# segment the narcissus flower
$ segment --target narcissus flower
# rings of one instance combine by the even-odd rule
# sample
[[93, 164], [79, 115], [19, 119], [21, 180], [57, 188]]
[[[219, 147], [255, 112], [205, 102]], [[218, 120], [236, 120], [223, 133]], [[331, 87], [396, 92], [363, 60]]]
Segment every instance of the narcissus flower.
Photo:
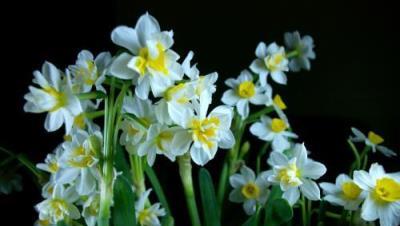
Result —
[[36, 167], [51, 174], [55, 174], [59, 169], [59, 160], [62, 154], [63, 150], [62, 145], [59, 145], [54, 151], [54, 153], [51, 153], [46, 156], [45, 163], [40, 163], [36, 165]]
[[225, 81], [226, 86], [232, 88], [223, 93], [222, 102], [230, 106], [236, 106], [238, 112], [243, 118], [247, 118], [250, 111], [249, 102], [256, 105], [266, 105], [271, 98], [265, 91], [265, 88], [259, 86], [259, 83], [255, 83], [253, 80], [253, 75], [247, 70], [243, 70], [237, 79], [229, 79]]
[[282, 152], [290, 147], [290, 142], [287, 140], [290, 138], [297, 138], [297, 135], [292, 132], [288, 131], [288, 127], [287, 123], [283, 120], [279, 118], [271, 118], [267, 116], [262, 116], [260, 122], [255, 123], [250, 126], [250, 132], [256, 136], [260, 139], [265, 141], [272, 142], [272, 147], [274, 151]]
[[280, 84], [287, 84], [287, 78], [284, 72], [289, 71], [288, 64], [288, 60], [285, 53], [285, 48], [278, 46], [275, 42], [267, 46], [264, 42], [260, 42], [256, 49], [255, 53], [257, 57], [250, 66], [250, 69], [255, 73], [259, 75], [259, 79], [263, 87], [267, 84], [267, 77], [269, 73], [274, 81]]
[[268, 163], [272, 165], [273, 171], [272, 175], [268, 177], [269, 181], [275, 184], [279, 184], [282, 191], [284, 192], [282, 196], [285, 199], [292, 205], [296, 203], [300, 196], [300, 191], [308, 200], [320, 200], [320, 190], [316, 182], [312, 181], [319, 178], [326, 173], [326, 166], [307, 157], [307, 151], [303, 143], [302, 145], [296, 145], [293, 151], [293, 155], [289, 158], [282, 153], [274, 151], [269, 156]]
[[39, 219], [43, 221], [49, 222], [51, 224], [56, 224], [61, 221], [65, 219], [80, 219], [80, 213], [77, 207], [73, 203], [79, 199], [78, 195], [73, 187], [63, 188], [65, 187], [61, 185], [55, 187], [52, 197], [43, 201], [35, 206], [36, 209], [39, 213]]
[[311, 36], [306, 35], [306, 36], [301, 37], [299, 32], [296, 31], [291, 33], [287, 32], [284, 35], [285, 44], [288, 51], [295, 51], [294, 56], [290, 59], [289, 66], [290, 70], [296, 72], [302, 69], [310, 70], [311, 67], [310, 62], [310, 58], [311, 60], [315, 59], [315, 54], [313, 50], [314, 46], [313, 40]]
[[323, 199], [334, 205], [342, 206], [347, 210], [351, 210], [353, 211], [358, 210], [360, 205], [365, 198], [365, 194], [362, 190], [348, 175], [344, 174], [340, 174], [336, 179], [335, 184], [331, 183], [325, 183], [327, 182], [320, 183], [320, 186], [324, 192], [325, 195]]
[[158, 23], [156, 19], [147, 13], [140, 17], [134, 29], [126, 26], [120, 26], [114, 29], [110, 37], [114, 43], [129, 50], [131, 54], [124, 52], [117, 57], [112, 64], [109, 71], [111, 75], [123, 79], [132, 79], [136, 86], [135, 91], [136, 95], [142, 99], [147, 99], [150, 89], [155, 97], [160, 97], [167, 88], [174, 84], [174, 81], [181, 80], [183, 75], [183, 71], [180, 65], [176, 62], [179, 58], [179, 55], [170, 49], [173, 44], [172, 32], [161, 31]]
[[173, 147], [180, 147], [173, 150], [175, 155], [181, 155], [190, 148], [190, 152], [192, 159], [196, 164], [201, 165], [205, 164], [214, 157], [217, 151], [218, 147], [226, 149], [231, 148], [234, 144], [235, 140], [230, 128], [233, 115], [232, 109], [226, 106], [218, 106], [207, 115], [207, 111], [209, 106], [208, 97], [205, 97], [199, 101], [193, 111], [180, 112], [176, 112], [175, 123], [176, 123], [186, 130], [177, 133], [173, 140]]
[[102, 136], [100, 132], [98, 132], [89, 135], [86, 131], [78, 131], [72, 135], [72, 141], [68, 141], [63, 144], [64, 151], [60, 159], [60, 170], [56, 174], [56, 182], [60, 184], [75, 184], [77, 192], [81, 195], [88, 195], [96, 189], [98, 174], [96, 167], [97, 162], [99, 161], [97, 156], [101, 149], [102, 145]]
[[245, 166], [241, 166], [240, 174], [233, 174], [229, 179], [231, 186], [234, 188], [231, 192], [229, 196], [229, 200], [233, 202], [239, 203], [243, 203], [243, 207], [247, 215], [251, 215], [255, 213], [257, 203], [258, 204], [262, 205], [266, 202], [268, 194], [268, 187], [270, 184], [267, 180], [267, 176], [265, 175], [262, 176], [260, 175], [256, 177], [255, 173], [249, 168]]
[[383, 154], [388, 157], [396, 156], [397, 154], [393, 151], [386, 147], [379, 144], [384, 143], [384, 139], [379, 135], [371, 131], [369, 132], [367, 137], [366, 135], [359, 130], [353, 127], [351, 129], [354, 135], [350, 137], [351, 140], [355, 142], [365, 142], [366, 145], [372, 148], [372, 151], [375, 152], [377, 150]]
[[354, 172], [354, 183], [367, 193], [366, 198], [362, 206], [361, 217], [366, 221], [376, 221], [378, 218], [381, 226], [396, 226], [400, 224], [400, 172], [394, 173], [386, 173], [384, 169], [381, 165], [375, 163], [370, 166], [369, 172], [362, 170]]
[[72, 93], [72, 85], [68, 69], [65, 76], [52, 64], [48, 62], [45, 62], [42, 67], [42, 71], [34, 71], [34, 77], [33, 82], [41, 87], [37, 88], [32, 86], [29, 87], [30, 92], [24, 96], [26, 103], [24, 106], [24, 112], [41, 113], [48, 112], [45, 122], [45, 129], [50, 132], [57, 130], [65, 123], [67, 135], [72, 127], [74, 117], [83, 111], [78, 98]]
[[105, 80], [105, 76], [108, 66], [111, 62], [112, 58], [111, 54], [108, 52], [101, 52], [95, 59], [91, 52], [87, 50], [82, 50], [78, 55], [75, 65], [68, 66], [74, 78], [74, 92], [90, 92], [94, 85], [95, 89], [104, 92], [106, 92], [102, 84]]
[[145, 205], [151, 191], [151, 189], [148, 190], [142, 193], [135, 204], [136, 218], [137, 222], [142, 226], [161, 226], [161, 224], [158, 218], [166, 215], [165, 210], [161, 207], [160, 203], [156, 203], [150, 206], [149, 207]]
[[95, 226], [96, 224], [98, 214], [100, 207], [100, 197], [99, 193], [94, 193], [94, 194], [88, 197], [87, 199], [83, 204], [83, 208], [82, 215], [85, 220], [87, 226]]

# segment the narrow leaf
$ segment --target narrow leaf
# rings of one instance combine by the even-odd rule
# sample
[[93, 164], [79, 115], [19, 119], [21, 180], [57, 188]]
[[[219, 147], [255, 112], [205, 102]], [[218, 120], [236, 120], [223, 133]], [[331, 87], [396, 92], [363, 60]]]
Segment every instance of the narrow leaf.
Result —
[[169, 206], [168, 202], [162, 188], [160, 183], [155, 172], [151, 167], [146, 164], [145, 168], [145, 172], [158, 198], [163, 208], [166, 210], [167, 214], [168, 215], [172, 216]]
[[220, 210], [216, 197], [212, 179], [210, 174], [209, 173], [205, 168], [201, 168], [199, 171], [199, 182], [201, 198], [203, 208], [204, 220], [206, 226], [219, 226], [221, 225], [220, 220]]
[[130, 184], [126, 178], [122, 175], [119, 175], [115, 182], [114, 189], [114, 197], [113, 220], [113, 226], [136, 226], [135, 211], [134, 198], [134, 194]]

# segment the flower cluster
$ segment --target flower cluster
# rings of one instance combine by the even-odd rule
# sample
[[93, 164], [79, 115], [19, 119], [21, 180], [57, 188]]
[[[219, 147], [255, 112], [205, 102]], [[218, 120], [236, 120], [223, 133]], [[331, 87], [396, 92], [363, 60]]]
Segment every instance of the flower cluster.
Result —
[[[200, 73], [196, 63], [192, 63], [194, 54], [191, 50], [183, 60], [172, 48], [174, 43], [173, 32], [162, 30], [157, 20], [147, 12], [139, 18], [135, 27], [119, 26], [111, 32], [111, 41], [122, 49], [114, 56], [108, 52], [103, 52], [95, 56], [87, 50], [83, 50], [78, 54], [76, 62], [62, 71], [48, 61], [43, 64], [41, 71], [34, 71], [33, 83], [25, 97], [24, 111], [35, 113], [47, 113], [44, 126], [48, 132], [58, 131], [63, 125], [65, 129], [63, 142], [56, 147], [37, 168], [49, 174], [42, 188], [43, 201], [35, 206], [39, 213], [38, 226], [57, 225], [62, 222], [68, 225], [108, 226], [110, 219], [128, 224], [132, 222], [142, 226], [174, 225], [174, 220], [161, 186], [152, 167], [156, 162], [156, 156], [178, 162], [179, 172], [187, 201], [188, 209], [192, 225], [201, 226], [192, 179], [192, 162], [201, 167], [216, 157], [219, 149], [228, 149], [222, 169], [216, 197], [210, 174], [200, 171], [200, 186], [203, 204], [204, 222], [215, 221], [220, 215], [216, 208], [224, 203], [228, 183], [232, 188], [228, 197], [230, 201], [242, 204], [246, 215], [255, 215], [255, 226], [260, 220], [260, 212], [265, 208], [265, 222], [269, 222], [271, 217], [281, 217], [288, 213], [287, 218], [275, 221], [285, 223], [293, 217], [292, 210], [301, 206], [303, 225], [310, 225], [314, 201], [321, 201], [321, 187], [324, 201], [344, 208], [342, 215], [331, 213], [327, 215], [352, 223], [354, 215], [360, 216], [363, 221], [374, 221], [378, 219], [383, 226], [397, 226], [400, 222], [400, 173], [386, 173], [382, 166], [374, 162], [366, 173], [369, 152], [380, 152], [388, 157], [397, 156], [395, 152], [381, 145], [385, 139], [372, 131], [366, 135], [354, 128], [348, 142], [356, 158], [348, 174], [339, 174], [335, 183], [316, 183], [328, 170], [325, 165], [310, 158], [310, 153], [293, 130], [285, 113], [287, 106], [280, 95], [274, 92], [273, 85], [287, 85], [289, 73], [311, 68], [310, 60], [315, 59], [313, 39], [309, 36], [301, 36], [298, 31], [284, 34], [284, 45], [259, 43], [255, 51], [255, 60], [235, 78], [226, 78], [225, 83], [228, 88], [223, 94], [221, 100], [223, 105], [212, 107], [218, 76], [216, 72]], [[263, 144], [260, 149], [250, 145], [243, 135], [247, 130]], [[252, 170], [246, 155], [256, 153], [256, 170]], [[271, 206], [282, 208], [282, 213], [271, 215]], [[150, 192], [154, 190], [159, 202], [151, 202]], [[359, 151], [353, 142], [365, 143], [363, 151]], [[114, 202], [118, 198], [123, 199], [124, 206]], [[215, 222], [206, 225], [220, 225]]]

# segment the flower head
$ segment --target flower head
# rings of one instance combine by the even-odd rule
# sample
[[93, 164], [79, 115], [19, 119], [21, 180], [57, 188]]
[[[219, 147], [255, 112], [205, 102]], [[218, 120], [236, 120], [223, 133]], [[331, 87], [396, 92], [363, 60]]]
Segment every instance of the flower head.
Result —
[[137, 222], [142, 226], [161, 226], [161, 224], [158, 218], [165, 215], [165, 210], [161, 207], [160, 203], [156, 203], [150, 206], [151, 207], [146, 207], [145, 204], [151, 191], [151, 189], [148, 190], [142, 193], [135, 204], [136, 218]]
[[243, 207], [245, 211], [248, 215], [254, 214], [256, 209], [256, 204], [263, 205], [266, 201], [268, 194], [268, 189], [267, 189], [270, 184], [267, 180], [267, 175], [260, 175], [256, 177], [255, 173], [249, 168], [245, 166], [241, 166], [240, 174], [234, 174], [229, 178], [231, 186], [234, 188], [231, 192], [229, 196], [229, 200], [233, 202], [239, 203], [243, 203]]
[[50, 132], [57, 130], [65, 123], [65, 127], [68, 134], [71, 129], [74, 117], [83, 111], [78, 98], [73, 94], [71, 81], [68, 69], [64, 75], [52, 64], [48, 62], [45, 62], [42, 67], [42, 71], [34, 71], [34, 83], [40, 86], [40, 89], [33, 86], [29, 87], [30, 92], [24, 96], [26, 103], [24, 106], [24, 111], [35, 113], [39, 113], [48, 112], [45, 122], [45, 129]]
[[253, 81], [253, 75], [247, 70], [243, 70], [237, 79], [229, 79], [224, 83], [232, 89], [225, 91], [222, 98], [222, 102], [230, 106], [236, 106], [238, 112], [243, 118], [247, 118], [250, 111], [249, 102], [256, 105], [266, 105], [271, 98], [265, 91], [265, 88], [258, 85], [260, 84]]
[[400, 173], [386, 173], [384, 169], [381, 165], [375, 163], [370, 166], [369, 172], [362, 170], [354, 172], [354, 183], [367, 193], [366, 199], [362, 205], [361, 216], [365, 221], [374, 221], [379, 219], [380, 225], [385, 226], [395, 226], [400, 224]]
[[306, 35], [306, 36], [301, 37], [299, 32], [297, 31], [291, 33], [287, 32], [284, 35], [285, 44], [289, 52], [290, 51], [295, 51], [295, 55], [291, 60], [290, 58], [289, 66], [290, 70], [291, 70], [295, 72], [299, 71], [302, 69], [310, 70], [311, 66], [310, 65], [310, 59], [315, 59], [315, 54], [313, 50], [314, 46], [313, 40], [311, 36]]
[[265, 86], [267, 83], [267, 77], [269, 73], [274, 81], [280, 84], [287, 84], [287, 78], [284, 72], [288, 71], [288, 60], [286, 56], [285, 49], [279, 46], [275, 43], [273, 43], [267, 46], [264, 42], [260, 42], [257, 47], [255, 53], [257, 57], [250, 66], [250, 68], [253, 72], [258, 74], [262, 86]]
[[313, 180], [319, 179], [323, 175], [326, 173], [326, 166], [307, 157], [307, 151], [304, 144], [299, 144], [294, 147], [293, 154], [290, 158], [279, 152], [273, 151], [270, 155], [268, 162], [272, 167], [273, 171], [272, 175], [268, 177], [269, 181], [275, 184], [279, 184], [282, 191], [284, 192], [282, 197], [285, 198], [292, 206], [299, 198], [300, 194], [299, 189], [304, 196], [310, 200], [320, 200], [320, 191], [318, 185]]
[[356, 128], [352, 127], [351, 129], [353, 133], [354, 136], [351, 136], [350, 139], [355, 142], [364, 142], [367, 146], [371, 147], [373, 152], [377, 152], [375, 151], [377, 150], [383, 154], [388, 157], [397, 156], [397, 154], [393, 151], [386, 147], [380, 144], [384, 142], [384, 139], [379, 135], [374, 132], [370, 131], [366, 137], [366, 135]]
[[348, 175], [344, 174], [340, 174], [336, 179], [335, 184], [331, 183], [325, 183], [327, 182], [320, 183], [320, 186], [324, 192], [325, 195], [323, 199], [335, 205], [343, 206], [347, 210], [354, 210], [352, 211], [358, 210], [360, 205], [365, 197], [364, 193], [361, 189]]

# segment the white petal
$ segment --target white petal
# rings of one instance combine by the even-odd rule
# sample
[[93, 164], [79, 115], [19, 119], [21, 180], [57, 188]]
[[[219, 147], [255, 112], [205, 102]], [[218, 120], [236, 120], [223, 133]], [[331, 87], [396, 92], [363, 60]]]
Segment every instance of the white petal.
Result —
[[135, 28], [136, 32], [137, 32], [138, 38], [142, 46], [145, 46], [147, 41], [150, 39], [153, 34], [160, 32], [160, 27], [157, 21], [154, 17], [147, 13], [146, 13], [139, 18]]
[[267, 56], [267, 48], [265, 43], [264, 42], [260, 42], [257, 47], [256, 50], [256, 52], [255, 53], [258, 58], [263, 58]]
[[239, 188], [245, 184], [246, 184], [246, 180], [245, 179], [242, 175], [238, 174], [233, 174], [235, 175], [230, 176], [229, 180], [232, 187], [235, 188]]
[[150, 81], [148, 77], [146, 77], [136, 86], [135, 91], [136, 96], [143, 100], [149, 99], [148, 98], [148, 97], [150, 89]]
[[287, 83], [287, 79], [286, 75], [283, 72], [279, 71], [275, 71], [277, 72], [272, 72], [271, 75], [272, 79], [276, 82], [280, 84], [286, 85]]
[[311, 160], [307, 161], [307, 162], [302, 170], [302, 176], [307, 177], [313, 179], [318, 179], [323, 175], [325, 174], [327, 170], [325, 166], [322, 164], [318, 162]]
[[320, 191], [318, 185], [313, 181], [307, 179], [302, 181], [303, 183], [300, 187], [300, 189], [302, 193], [307, 199], [312, 200], [320, 200]]
[[247, 215], [251, 215], [255, 213], [256, 207], [256, 200], [246, 200], [243, 205], [243, 207]]
[[282, 198], [286, 199], [289, 203], [290, 205], [294, 205], [298, 200], [300, 196], [300, 193], [297, 187], [296, 188], [292, 188], [287, 190], [283, 193]]
[[248, 167], [244, 165], [243, 165], [240, 170], [241, 175], [243, 176], [246, 181], [252, 181], [254, 182], [256, 178], [254, 171], [252, 170]]
[[194, 162], [198, 165], [202, 166], [206, 164], [210, 159], [209, 155], [201, 148], [194, 147], [196, 146], [194, 145], [193, 144], [190, 150], [191, 157]]
[[250, 109], [249, 110], [249, 105], [248, 100], [244, 99], [240, 99], [237, 103], [236, 105], [238, 113], [240, 114], [238, 115], [241, 115], [243, 119], [248, 117]]
[[335, 185], [336, 184], [323, 182], [319, 184], [322, 189], [323, 190], [325, 194], [333, 194], [337, 193], [341, 191], [342, 190]]
[[191, 134], [186, 131], [180, 131], [175, 134], [173, 139], [172, 144], [173, 149], [171, 150], [174, 155], [182, 155], [188, 151], [191, 143], [193, 142], [192, 139]]
[[323, 198], [323, 199], [334, 205], [344, 206], [346, 204], [344, 200], [337, 197], [337, 196], [332, 195], [328, 195]]
[[63, 113], [61, 110], [57, 110], [59, 111], [52, 112], [48, 114], [45, 120], [45, 128], [48, 132], [52, 132], [57, 130], [62, 126], [64, 121]]
[[121, 79], [132, 79], [136, 77], [136, 72], [129, 68], [127, 66], [132, 57], [134, 57], [126, 53], [122, 53], [114, 60], [110, 66], [109, 73], [114, 76]]
[[230, 90], [225, 91], [222, 97], [221, 101], [225, 104], [231, 106], [235, 106], [237, 102], [238, 102], [240, 98], [236, 95], [234, 90], [230, 89]]
[[268, 163], [273, 166], [285, 165], [289, 162], [288, 161], [287, 157], [283, 154], [279, 152], [273, 151], [273, 153], [272, 151], [268, 160]]
[[369, 173], [373, 180], [379, 179], [380, 178], [384, 176], [385, 175], [385, 171], [383, 167], [377, 163], [374, 163], [370, 166]]
[[367, 197], [364, 202], [362, 206], [361, 215], [362, 219], [366, 220], [367, 221], [375, 221], [378, 217], [378, 210], [377, 212], [378, 205], [377, 207], [371, 197]]
[[367, 191], [373, 188], [375, 184], [375, 182], [371, 177], [366, 171], [361, 170], [359, 171], [354, 171], [353, 178], [354, 182], [363, 190], [367, 190]]
[[134, 54], [138, 54], [140, 48], [140, 44], [135, 30], [132, 28], [125, 26], [118, 26], [113, 30], [111, 34], [111, 38], [114, 43], [127, 49], [133, 53]]
[[57, 183], [63, 184], [67, 184], [71, 183], [79, 176], [80, 170], [75, 168], [62, 168], [64, 169], [59, 169], [55, 176], [56, 178]]
[[232, 132], [229, 129], [224, 131], [219, 134], [219, 139], [218, 146], [223, 149], [228, 149], [233, 147], [235, 143], [235, 138]]
[[245, 199], [242, 194], [241, 191], [240, 187], [239, 189], [235, 189], [231, 191], [229, 195], [229, 199], [231, 202], [240, 203], [244, 201], [245, 201]]

